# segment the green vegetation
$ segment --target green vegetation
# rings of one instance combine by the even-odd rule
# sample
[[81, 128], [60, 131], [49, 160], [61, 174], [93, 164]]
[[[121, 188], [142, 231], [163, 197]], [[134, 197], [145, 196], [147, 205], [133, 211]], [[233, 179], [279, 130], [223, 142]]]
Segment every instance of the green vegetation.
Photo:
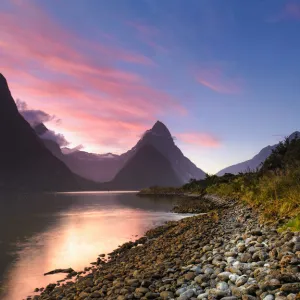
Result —
[[226, 183], [216, 183], [207, 187], [206, 192], [224, 197], [229, 197], [239, 199], [247, 203], [252, 206], [260, 209], [266, 219], [273, 219], [289, 217], [290, 218], [296, 218], [300, 213], [300, 140], [296, 137], [292, 140], [286, 139], [283, 143], [282, 141], [269, 157], [262, 165], [260, 169], [254, 172], [248, 172], [231, 177]]
[[255, 208], [260, 210], [264, 219], [271, 220], [275, 220], [287, 218], [291, 220], [285, 226], [294, 230], [299, 230], [300, 202], [300, 139], [296, 136], [293, 140], [287, 139], [280, 143], [266, 161], [262, 164], [261, 168], [255, 171], [248, 171], [237, 175], [227, 174], [221, 177], [214, 175], [206, 175], [205, 180], [199, 180], [191, 179], [190, 182], [184, 185], [180, 188], [165, 188], [155, 187], [142, 191], [154, 194], [185, 194], [185, 193], [202, 195], [206, 193], [209, 194], [214, 194], [222, 197], [240, 200]]
[[279, 231], [284, 231], [288, 229], [292, 231], [300, 231], [300, 215], [298, 215], [298, 216], [288, 221], [285, 225], [281, 227]]

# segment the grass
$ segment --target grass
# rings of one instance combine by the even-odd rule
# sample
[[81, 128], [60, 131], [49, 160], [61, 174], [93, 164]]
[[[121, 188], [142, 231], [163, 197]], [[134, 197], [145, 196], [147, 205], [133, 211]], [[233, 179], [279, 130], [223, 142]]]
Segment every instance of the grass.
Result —
[[287, 230], [294, 231], [292, 232], [300, 231], [300, 215], [298, 215], [298, 216], [290, 220], [283, 226], [278, 230], [281, 232]]
[[258, 209], [262, 212], [264, 218], [269, 220], [279, 218], [294, 217], [300, 214], [300, 186], [299, 182], [300, 176], [300, 170], [295, 171], [290, 171], [284, 174], [277, 174], [271, 173], [260, 177], [258, 176], [252, 176], [251, 180], [245, 175], [239, 176], [228, 183], [217, 184], [210, 186], [206, 189], [207, 193], [218, 195], [222, 197], [239, 199], [249, 205]]

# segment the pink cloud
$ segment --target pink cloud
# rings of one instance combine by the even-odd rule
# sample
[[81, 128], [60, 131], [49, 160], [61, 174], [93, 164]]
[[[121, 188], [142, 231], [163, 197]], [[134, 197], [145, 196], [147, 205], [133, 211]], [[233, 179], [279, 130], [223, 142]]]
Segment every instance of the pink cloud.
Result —
[[72, 33], [62, 28], [43, 11], [31, 3], [22, 1], [14, 6], [14, 13], [0, 12], [0, 48], [1, 71], [7, 78], [14, 96], [26, 101], [31, 107], [43, 110], [60, 117], [63, 121], [60, 129], [67, 139], [77, 144], [92, 145], [93, 149], [107, 147], [121, 147], [126, 149], [132, 145], [134, 139], [150, 126], [165, 111], [180, 115], [187, 113], [185, 108], [180, 105], [178, 101], [164, 91], [151, 87], [141, 75], [118, 68], [115, 64], [116, 61], [124, 61], [128, 63], [137, 63], [148, 68], [153, 64], [150, 59], [142, 55], [118, 48], [112, 48], [102, 44], [82, 40]]
[[243, 90], [243, 82], [242, 78], [235, 75], [230, 75], [226, 68], [221, 65], [213, 65], [211, 66], [204, 66], [200, 68], [196, 73], [196, 81], [202, 85], [216, 92], [223, 94], [240, 94]]
[[185, 133], [177, 134], [177, 137], [183, 142], [188, 144], [200, 146], [200, 147], [217, 148], [221, 146], [221, 143], [219, 139], [208, 133], [198, 132], [194, 132], [190, 133]]
[[300, 3], [299, 3], [288, 1], [284, 6], [281, 12], [280, 11], [277, 15], [273, 16], [266, 21], [270, 22], [278, 22], [288, 20], [296, 21], [300, 21]]

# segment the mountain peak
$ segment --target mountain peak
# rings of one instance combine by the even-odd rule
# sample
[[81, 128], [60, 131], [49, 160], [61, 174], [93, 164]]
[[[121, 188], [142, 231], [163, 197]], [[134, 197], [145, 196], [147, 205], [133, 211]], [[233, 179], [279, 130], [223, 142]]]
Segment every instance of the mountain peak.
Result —
[[6, 79], [3, 75], [4, 74], [0, 73], [0, 88], [4, 88], [4, 87], [8, 88], [7, 80]]
[[162, 121], [157, 121], [154, 125], [151, 130], [151, 132], [157, 134], [155, 135], [167, 136], [171, 136], [171, 134], [169, 130], [166, 126], [166, 125], [161, 122]]
[[9, 118], [13, 115], [17, 115], [18, 113], [17, 107], [14, 100], [13, 99], [10, 92], [6, 78], [0, 72], [0, 112], [3, 117], [5, 117], [5, 119]]
[[299, 140], [300, 136], [300, 132], [298, 131], [293, 132], [289, 137], [289, 140], [295, 139], [297, 137]]

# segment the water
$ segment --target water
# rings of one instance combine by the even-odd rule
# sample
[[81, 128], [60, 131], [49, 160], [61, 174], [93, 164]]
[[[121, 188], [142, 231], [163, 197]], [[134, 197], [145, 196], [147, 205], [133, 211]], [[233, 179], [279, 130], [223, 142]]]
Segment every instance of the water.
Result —
[[40, 288], [64, 278], [63, 274], [44, 276], [42, 274], [57, 268], [67, 268], [71, 267], [76, 271], [82, 270], [96, 260], [97, 256], [103, 253], [107, 254], [123, 243], [140, 237], [149, 229], [162, 224], [166, 221], [181, 219], [183, 215], [174, 214], [170, 212], [175, 200], [165, 199], [138, 198], [134, 193], [68, 193], [66, 194], [7, 195], [0, 195], [0, 299], [7, 300], [16, 300], [23, 299], [30, 295], [34, 295], [33, 291], [36, 287]]

